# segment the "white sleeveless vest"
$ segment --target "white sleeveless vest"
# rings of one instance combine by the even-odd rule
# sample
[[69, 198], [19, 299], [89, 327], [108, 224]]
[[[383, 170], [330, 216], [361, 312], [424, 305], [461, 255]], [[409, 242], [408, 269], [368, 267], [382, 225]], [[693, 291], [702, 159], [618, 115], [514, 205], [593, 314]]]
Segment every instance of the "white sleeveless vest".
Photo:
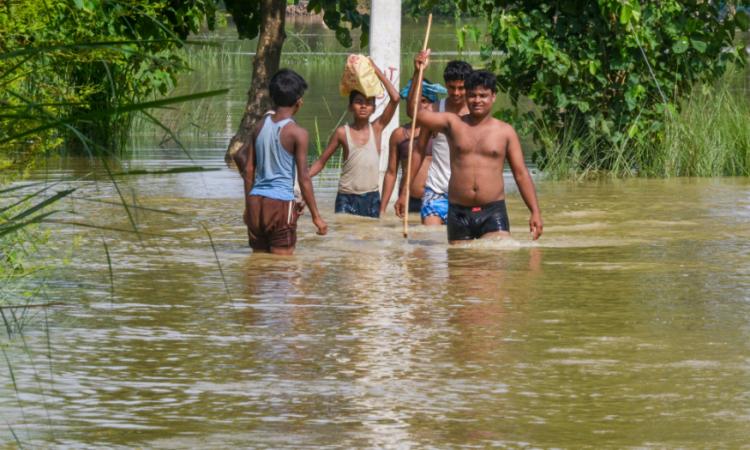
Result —
[[[433, 139], [432, 150], [432, 161], [427, 173], [426, 186], [435, 192], [441, 194], [446, 194], [448, 190], [449, 181], [451, 173], [450, 164], [450, 150], [447, 138], [443, 133], [437, 133]], [[445, 112], [445, 99], [441, 99], [439, 106], [439, 112]]]

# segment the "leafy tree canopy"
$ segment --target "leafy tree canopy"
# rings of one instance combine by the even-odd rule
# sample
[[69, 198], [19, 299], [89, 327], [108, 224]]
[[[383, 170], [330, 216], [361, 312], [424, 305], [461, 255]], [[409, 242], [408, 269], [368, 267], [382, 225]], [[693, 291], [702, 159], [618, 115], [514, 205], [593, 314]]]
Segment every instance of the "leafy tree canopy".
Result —
[[[310, 0], [307, 5], [308, 12], [323, 13], [323, 20], [327, 27], [335, 32], [338, 41], [345, 47], [350, 47], [352, 43], [351, 30], [361, 28], [362, 32], [360, 39], [363, 47], [367, 45], [367, 41], [369, 34], [369, 14], [359, 10], [357, 0], [343, 0], [339, 1], [329, 0]], [[225, 6], [232, 16], [237, 28], [238, 33], [241, 38], [252, 39], [258, 35], [261, 22], [261, 1], [225, 0]], [[297, 4], [300, 0], [295, 0], [293, 4]]]
[[[729, 2], [658, 0], [564, 0], [552, 1], [484, 0], [473, 3], [481, 8], [487, 20], [486, 29], [464, 27], [467, 31], [482, 38], [482, 55], [489, 69], [498, 75], [499, 89], [508, 93], [516, 107], [522, 95], [531, 99], [541, 111], [516, 119], [528, 126], [547, 150], [565, 134], [575, 147], [587, 143], [581, 164], [594, 164], [600, 169], [611, 169], [622, 156], [621, 150], [658, 141], [662, 135], [665, 114], [672, 114], [695, 82], [715, 82], [731, 64], [745, 64], [745, 46], [736, 40], [736, 32], [750, 29], [750, 16], [737, 8], [749, 2]], [[545, 165], [545, 151], [537, 153], [539, 164]], [[466, 5], [458, 0], [457, 5], [465, 9]]]

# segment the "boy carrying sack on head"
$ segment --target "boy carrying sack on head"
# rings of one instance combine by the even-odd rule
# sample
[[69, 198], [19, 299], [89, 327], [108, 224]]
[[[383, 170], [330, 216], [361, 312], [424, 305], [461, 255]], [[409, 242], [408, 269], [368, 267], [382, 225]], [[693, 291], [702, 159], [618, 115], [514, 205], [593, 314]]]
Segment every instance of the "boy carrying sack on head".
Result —
[[[323, 153], [310, 167], [310, 176], [316, 176], [339, 147], [343, 149], [343, 164], [335, 206], [335, 212], [378, 218], [380, 210], [379, 175], [380, 145], [383, 131], [392, 118], [399, 103], [399, 92], [371, 60], [367, 58], [366, 60], [388, 93], [389, 100], [381, 116], [371, 124], [370, 119], [375, 110], [375, 98], [353, 88], [349, 93], [349, 110], [352, 115], [352, 122], [336, 129]], [[342, 82], [342, 94], [345, 87]]]

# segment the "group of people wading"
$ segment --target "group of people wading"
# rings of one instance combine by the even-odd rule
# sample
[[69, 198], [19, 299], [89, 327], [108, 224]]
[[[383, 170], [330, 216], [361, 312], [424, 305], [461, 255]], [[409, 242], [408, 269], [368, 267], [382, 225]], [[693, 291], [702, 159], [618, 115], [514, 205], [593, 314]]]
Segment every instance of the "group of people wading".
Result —
[[[311, 178], [319, 173], [333, 154], [341, 147], [343, 164], [334, 212], [377, 218], [384, 215], [395, 185], [399, 164], [403, 169], [395, 211], [398, 216], [419, 211], [424, 225], [447, 225], [449, 244], [458, 244], [475, 239], [504, 238], [511, 234], [505, 203], [503, 168], [507, 158], [520, 193], [530, 212], [529, 228], [534, 241], [542, 234], [543, 224], [532, 179], [525, 164], [519, 139], [513, 127], [491, 116], [497, 90], [496, 78], [491, 72], [473, 69], [467, 62], [449, 61], [444, 72], [445, 87], [422, 80], [422, 96], [418, 99], [413, 88], [419, 83], [419, 73], [429, 65], [429, 49], [415, 56], [414, 77], [400, 93], [373, 62], [373, 68], [386, 90], [389, 100], [380, 116], [374, 122], [369, 121], [375, 110], [375, 99], [353, 90], [349, 96], [350, 123], [337, 128], [319, 159], [307, 168], [309, 133], [292, 119], [303, 105], [303, 95], [308, 86], [300, 75], [290, 69], [282, 69], [271, 78], [268, 89], [275, 108], [253, 126], [251, 138], [246, 150], [235, 155], [234, 159], [244, 179], [245, 206], [244, 221], [247, 226], [250, 245], [254, 251], [288, 255], [293, 253], [296, 245], [296, 224], [302, 209], [295, 199], [295, 175], [318, 234], [325, 235], [329, 229], [319, 211], [315, 200]], [[399, 127], [390, 135], [388, 166], [382, 185], [382, 197], [379, 191], [379, 157], [383, 132], [396, 111], [400, 98], [406, 98], [410, 117], [419, 101], [410, 187], [405, 185], [406, 161], [408, 157], [411, 123]], [[446, 99], [438, 100], [440, 94], [447, 94]]]

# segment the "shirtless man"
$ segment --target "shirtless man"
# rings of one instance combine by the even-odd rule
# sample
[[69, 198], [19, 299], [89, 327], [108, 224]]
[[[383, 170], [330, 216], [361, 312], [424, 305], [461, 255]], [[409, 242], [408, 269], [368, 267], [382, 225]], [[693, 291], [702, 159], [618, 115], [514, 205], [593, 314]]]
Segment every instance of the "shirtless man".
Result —
[[[514, 129], [508, 124], [492, 117], [491, 112], [496, 96], [497, 87], [495, 75], [487, 71], [479, 70], [471, 73], [465, 80], [468, 114], [460, 116], [450, 113], [420, 111], [417, 118], [417, 125], [446, 135], [450, 148], [450, 163], [451, 173], [448, 190], [449, 209], [447, 220], [448, 241], [452, 244], [458, 244], [472, 239], [501, 238], [511, 235], [505, 203], [503, 172], [504, 162], [507, 158], [520, 193], [530, 212], [529, 227], [534, 241], [542, 235], [543, 223], [536, 196], [534, 185], [525, 163], [519, 139]], [[415, 57], [415, 64], [426, 68], [429, 63], [429, 49]], [[411, 101], [408, 109], [414, 108]]]
[[[437, 133], [432, 140], [432, 157], [427, 159], [425, 149], [432, 133], [423, 133], [415, 144], [415, 150], [412, 155], [412, 166], [410, 196], [422, 196], [421, 220], [424, 225], [441, 225], [446, 223], [448, 208], [448, 185], [450, 177], [450, 153], [447, 137], [442, 133]], [[458, 115], [468, 114], [468, 109], [466, 104], [464, 83], [465, 79], [472, 71], [472, 67], [467, 62], [455, 60], [447, 63], [443, 76], [448, 93], [447, 98], [433, 104], [431, 110], [437, 112], [446, 112]], [[428, 165], [427, 178], [423, 185], [417, 184], [422, 180], [416, 175], [423, 170], [422, 165]], [[401, 195], [396, 205], [396, 211], [403, 211], [407, 196]], [[411, 117], [413, 113], [413, 106], [409, 106], [406, 113]], [[409, 93], [408, 104], [412, 105], [412, 92]], [[419, 67], [415, 65], [414, 78], [416, 78]]]

